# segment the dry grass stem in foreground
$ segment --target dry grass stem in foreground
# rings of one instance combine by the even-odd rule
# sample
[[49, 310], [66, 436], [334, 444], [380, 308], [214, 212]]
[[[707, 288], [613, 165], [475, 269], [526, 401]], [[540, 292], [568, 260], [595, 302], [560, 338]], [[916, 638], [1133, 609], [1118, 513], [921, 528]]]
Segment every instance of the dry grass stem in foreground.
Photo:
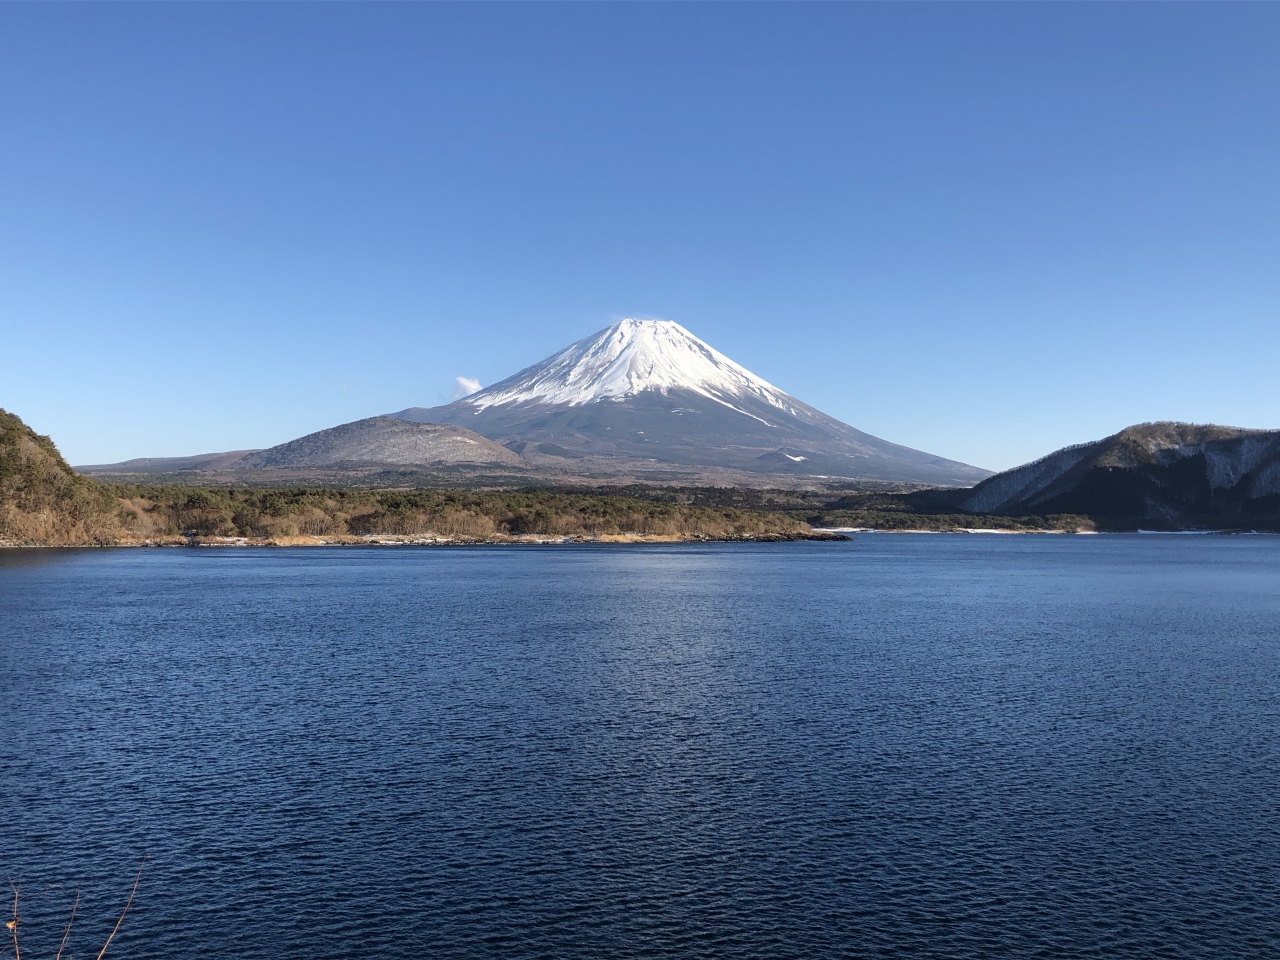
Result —
[[64, 932], [55, 960], [60, 960], [67, 944], [78, 906], [79, 896], [79, 892], [77, 891], [69, 919]]
[[13, 894], [12, 919], [6, 923], [6, 928], [11, 931], [12, 935], [15, 960], [20, 960], [20, 954], [18, 938], [18, 929], [19, 918], [18, 909], [19, 887], [10, 880]]
[[144, 856], [133, 885], [128, 899], [111, 933], [107, 939], [97, 957], [97, 960], [101, 960], [106, 953], [108, 946], [118, 931], [135, 897], [137, 888], [139, 884], [142, 872], [146, 862], [150, 857]]
[[[140, 865], [128, 898], [109, 936], [97, 955], [97, 960], [102, 960], [110, 944], [119, 930], [134, 900], [146, 862], [151, 856], [145, 856]], [[19, 887], [10, 880], [10, 884], [13, 890], [12, 919], [4, 924], [12, 935], [12, 948], [15, 960], [21, 960], [18, 928], [20, 921], [18, 909], [19, 905]], [[79, 893], [77, 892], [65, 930], [54, 960], [61, 960], [68, 943], [79, 902]], [[6, 947], [5, 952], [10, 948]]]

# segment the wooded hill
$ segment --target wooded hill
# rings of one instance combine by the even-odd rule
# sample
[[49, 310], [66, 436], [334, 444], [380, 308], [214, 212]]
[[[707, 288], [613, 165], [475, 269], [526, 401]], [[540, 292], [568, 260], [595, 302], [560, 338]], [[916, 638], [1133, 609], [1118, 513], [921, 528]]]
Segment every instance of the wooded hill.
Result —
[[104, 485], [74, 472], [48, 437], [38, 435], [16, 416], [0, 408], [0, 542], [43, 544], [98, 544], [115, 542], [126, 535], [123, 505], [117, 496]]

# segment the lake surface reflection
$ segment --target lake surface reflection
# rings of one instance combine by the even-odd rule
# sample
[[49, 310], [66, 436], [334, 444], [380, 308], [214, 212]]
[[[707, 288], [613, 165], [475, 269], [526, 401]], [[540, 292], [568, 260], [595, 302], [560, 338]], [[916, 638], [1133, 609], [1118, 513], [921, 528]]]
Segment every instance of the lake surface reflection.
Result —
[[1028, 537], [869, 535], [847, 544], [431, 549], [164, 550], [0, 553], [1, 870], [22, 883], [24, 956], [53, 956], [74, 889], [83, 891], [73, 951], [101, 946], [143, 854], [153, 855], [112, 956], [178, 958], [206, 951], [234, 958], [609, 957], [1277, 957], [1280, 941], [1280, 537]]

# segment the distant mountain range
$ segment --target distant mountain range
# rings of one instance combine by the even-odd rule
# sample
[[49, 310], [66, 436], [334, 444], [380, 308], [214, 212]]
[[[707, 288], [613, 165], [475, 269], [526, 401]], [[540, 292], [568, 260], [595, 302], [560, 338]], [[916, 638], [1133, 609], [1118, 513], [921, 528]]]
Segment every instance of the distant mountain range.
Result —
[[1135, 425], [1101, 441], [1065, 448], [1027, 465], [998, 474], [884, 441], [827, 416], [764, 381], [671, 321], [623, 320], [506, 379], [446, 406], [408, 409], [326, 429], [266, 450], [140, 460], [79, 468], [82, 473], [109, 479], [193, 484], [320, 484], [334, 486], [518, 485], [652, 482], [728, 487], [848, 488], [885, 481], [942, 488], [897, 494], [896, 509], [907, 515], [1085, 516], [1104, 529], [1280, 526], [1280, 432], [1173, 423]]
[[1132, 426], [1100, 441], [1064, 448], [1036, 461], [985, 479], [971, 490], [950, 494], [960, 509], [970, 513], [1018, 515], [1080, 514], [1090, 516], [1106, 527], [1120, 529], [1140, 527], [1179, 529], [1188, 527], [1231, 528], [1270, 527], [1280, 516], [1280, 431], [1249, 430], [1211, 425], [1164, 422]]
[[[639, 495], [707, 505], [754, 506], [792, 513], [815, 525], [946, 530], [981, 526], [1015, 530], [1055, 529], [1280, 530], [1280, 432], [1161, 421], [1137, 425], [1099, 441], [1067, 447], [967, 488], [935, 487], [904, 491], [859, 489], [856, 481], [770, 491], [722, 487], [640, 488]], [[394, 469], [426, 458], [444, 469], [447, 457], [468, 470], [501, 470], [526, 461], [501, 445], [462, 428], [379, 417], [332, 428], [265, 451], [184, 458], [166, 474], [165, 460], [147, 460], [79, 470], [102, 478], [152, 483], [296, 485], [301, 481], [341, 486], [400, 487], [418, 485], [423, 476]], [[28, 542], [109, 542], [119, 535], [121, 513], [113, 496], [67, 467], [48, 438], [37, 436], [17, 418], [0, 410], [0, 538]], [[546, 476], [524, 471], [523, 480], [543, 483]], [[248, 462], [241, 473], [224, 469]]]
[[365, 476], [379, 468], [449, 469], [525, 481], [538, 478], [591, 481], [609, 477], [732, 485], [870, 480], [968, 487], [991, 472], [873, 437], [814, 409], [759, 378], [672, 321], [623, 320], [500, 382], [449, 405], [405, 410], [336, 427], [266, 450], [181, 458], [155, 458], [79, 468], [90, 475], [111, 476], [200, 474], [204, 480], [261, 481], [264, 472], [301, 479], [310, 471], [320, 471], [329, 483], [342, 470]]

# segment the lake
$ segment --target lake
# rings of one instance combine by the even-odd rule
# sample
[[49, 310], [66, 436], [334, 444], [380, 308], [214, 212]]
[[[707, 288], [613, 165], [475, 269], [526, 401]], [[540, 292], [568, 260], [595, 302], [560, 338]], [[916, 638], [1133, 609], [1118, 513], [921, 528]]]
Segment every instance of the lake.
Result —
[[207, 951], [234, 958], [1258, 957], [1280, 956], [1280, 537], [860, 535], [850, 544], [0, 551], [0, 870], [21, 884], [23, 957], [53, 958], [75, 889], [82, 892], [72, 951], [96, 956], [145, 854], [150, 855], [135, 903], [108, 957], [173, 959]]

